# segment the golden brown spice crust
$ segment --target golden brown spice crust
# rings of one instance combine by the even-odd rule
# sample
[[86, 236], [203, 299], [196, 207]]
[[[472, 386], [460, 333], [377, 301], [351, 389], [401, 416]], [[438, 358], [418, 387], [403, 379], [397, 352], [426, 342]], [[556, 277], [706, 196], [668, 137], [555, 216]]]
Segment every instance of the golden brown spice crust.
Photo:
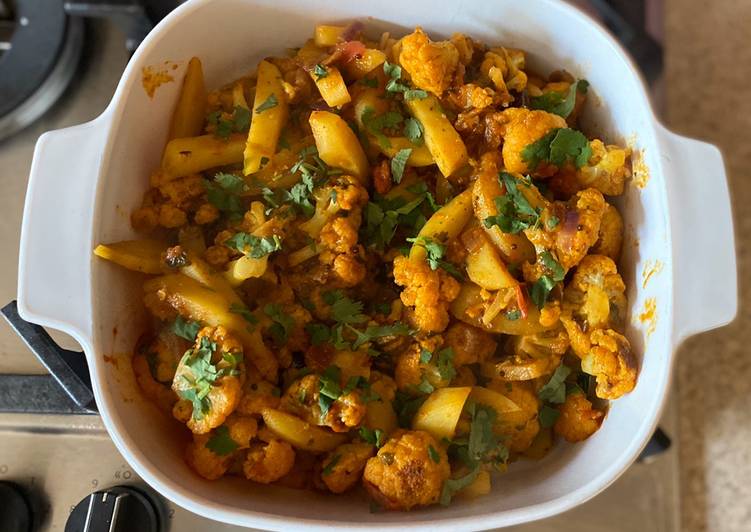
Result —
[[[396, 431], [375, 457], [369, 459], [364, 471], [363, 482], [370, 495], [386, 509], [395, 510], [408, 510], [417, 506], [424, 506], [436, 503], [439, 499], [443, 483], [449, 478], [450, 470], [447, 456], [441, 445], [429, 434], [423, 431]], [[437, 464], [430, 456], [432, 447], [438, 457]]]
[[424, 261], [412, 261], [407, 257], [399, 256], [394, 259], [394, 279], [397, 284], [403, 287], [400, 297], [404, 304], [415, 308], [410, 317], [415, 326], [425, 332], [441, 332], [448, 326], [449, 318], [448, 309], [449, 305], [459, 293], [460, 286], [458, 282], [442, 269], [434, 270]]
[[502, 112], [501, 118], [505, 121], [503, 136], [503, 146], [502, 150], [504, 165], [507, 171], [513, 173], [531, 174], [535, 176], [550, 176], [558, 169], [554, 166], [548, 164], [539, 166], [532, 172], [523, 158], [522, 151], [530, 144], [540, 139], [553, 129], [567, 127], [564, 119], [557, 115], [539, 110], [531, 110], [523, 108], [510, 108]]
[[309, 374], [291, 384], [282, 397], [280, 407], [284, 410], [300, 417], [315, 425], [327, 426], [335, 432], [347, 432], [361, 423], [365, 415], [367, 408], [362, 399], [360, 393], [356, 390], [340, 395], [329, 407], [327, 413], [323, 416], [319, 403], [319, 386], [320, 376], [316, 374]]
[[403, 67], [410, 75], [415, 86], [440, 96], [452, 84], [459, 62], [459, 52], [454, 44], [448, 41], [432, 42], [419, 26], [413, 33], [404, 37], [401, 41], [401, 51], [399, 57], [399, 61]]
[[324, 485], [333, 493], [342, 493], [354, 487], [359, 481], [368, 460], [374, 453], [374, 447], [366, 443], [348, 443], [340, 446], [327, 454], [322, 463], [322, 469], [321, 478]]
[[603, 412], [593, 408], [592, 404], [583, 393], [575, 392], [567, 395], [565, 402], [557, 407], [560, 414], [554, 426], [554, 430], [556, 434], [564, 438], [568, 442], [575, 443], [586, 439], [599, 429], [604, 416]]
[[267, 484], [278, 480], [291, 471], [295, 461], [295, 451], [289, 443], [277, 439], [273, 439], [267, 443], [257, 442], [251, 444], [247, 452], [243, 465], [243, 472], [246, 478], [260, 483]]

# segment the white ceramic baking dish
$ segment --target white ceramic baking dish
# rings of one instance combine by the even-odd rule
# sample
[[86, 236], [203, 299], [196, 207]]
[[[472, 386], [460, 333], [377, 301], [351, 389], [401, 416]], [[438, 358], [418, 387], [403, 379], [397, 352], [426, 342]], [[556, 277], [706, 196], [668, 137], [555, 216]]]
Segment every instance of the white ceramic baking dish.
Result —
[[[327, 0], [190, 0], [160, 23], [134, 54], [106, 111], [93, 122], [43, 135], [35, 148], [22, 231], [18, 303], [25, 320], [65, 331], [76, 338], [85, 351], [101, 416], [117, 447], [136, 472], [163, 495], [187, 509], [210, 518], [239, 525], [280, 530], [366, 529], [458, 530], [491, 528], [539, 519], [572, 508], [602, 491], [632, 463], [654, 430], [670, 382], [675, 348], [688, 336], [729, 323], [736, 313], [737, 299], [733, 230], [728, 192], [721, 154], [714, 146], [672, 134], [656, 121], [637, 71], [610, 35], [579, 11], [563, 3], [551, 1], [469, 0], [440, 4], [427, 0], [382, 0], [376, 3]], [[629, 288], [630, 322], [627, 333], [642, 363], [635, 391], [613, 403], [600, 431], [580, 445], [561, 444], [541, 462], [517, 463], [494, 483], [494, 492], [485, 498], [408, 513], [370, 513], [361, 495], [338, 497], [257, 485], [236, 478], [211, 483], [199, 478], [183, 463], [179, 429], [139, 396], [131, 376], [128, 354], [141, 330], [141, 278], [109, 263], [91, 258], [94, 244], [132, 238], [128, 213], [140, 203], [150, 171], [158, 164], [185, 63], [193, 55], [201, 56], [209, 83], [216, 86], [252, 69], [262, 57], [302, 43], [317, 22], [366, 21], [371, 32], [388, 29], [400, 34], [419, 24], [436, 37], [460, 31], [487, 42], [523, 48], [529, 52], [529, 62], [543, 72], [561, 66], [591, 82], [591, 98], [584, 118], [585, 130], [612, 141], [630, 142], [642, 159], [643, 189], [630, 184], [621, 202], [628, 227], [621, 269]], [[142, 67], [164, 69], [177, 80], [161, 86], [151, 100], [141, 86]], [[654, 321], [639, 319], [649, 300], [655, 301]]]

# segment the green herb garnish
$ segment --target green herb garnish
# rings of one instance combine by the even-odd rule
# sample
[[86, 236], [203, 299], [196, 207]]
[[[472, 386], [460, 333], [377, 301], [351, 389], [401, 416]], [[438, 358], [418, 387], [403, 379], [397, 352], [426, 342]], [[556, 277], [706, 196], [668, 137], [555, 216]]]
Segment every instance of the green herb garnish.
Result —
[[258, 107], [255, 108], [255, 113], [259, 114], [278, 105], [278, 100], [274, 94], [270, 94], [265, 101], [261, 103]]
[[322, 476], [327, 476], [333, 473], [334, 468], [338, 463], [342, 456], [336, 453], [329, 461], [322, 471]]
[[230, 454], [236, 450], [239, 447], [237, 443], [231, 438], [228, 427], [222, 425], [216, 429], [205, 445], [205, 446], [215, 454], [219, 456], [225, 456]]
[[536, 226], [539, 222], [540, 212], [532, 206], [523, 194], [518, 188], [516, 179], [513, 175], [502, 171], [499, 175], [499, 180], [506, 190], [505, 194], [494, 199], [498, 214], [493, 216], [486, 217], [483, 222], [486, 227], [498, 226], [505, 233], [517, 234], [525, 229]]
[[436, 449], [431, 445], [429, 445], [428, 449], [428, 453], [432, 461], [436, 463], [436, 464], [440, 463], [440, 455]]
[[365, 442], [375, 446], [377, 448], [382, 447], [385, 442], [385, 434], [383, 430], [379, 429], [372, 429], [362, 426], [359, 430], [359, 435]]
[[564, 365], [560, 365], [555, 371], [548, 381], [538, 392], [538, 397], [543, 401], [556, 404], [560, 404], [565, 401], [566, 389], [565, 380], [571, 372], [571, 369]]
[[586, 80], [581, 79], [571, 85], [565, 93], [554, 91], [547, 92], [537, 97], [531, 98], [529, 107], [533, 109], [541, 109], [558, 115], [564, 118], [568, 118], [575, 106], [577, 93], [586, 94], [589, 84]]
[[286, 344], [289, 337], [289, 334], [295, 325], [295, 320], [290, 316], [283, 312], [280, 305], [276, 304], [267, 304], [263, 309], [264, 313], [271, 319], [273, 323], [268, 329], [276, 344], [282, 345]]
[[410, 117], [405, 120], [403, 131], [404, 135], [409, 139], [411, 143], [417, 146], [421, 146], [424, 142], [424, 128], [421, 122], [417, 118]]
[[178, 315], [172, 325], [171, 329], [174, 334], [191, 342], [195, 342], [198, 333], [202, 326], [197, 321], [187, 320]]
[[244, 232], [237, 232], [232, 237], [225, 241], [225, 245], [238, 251], [253, 259], [259, 259], [281, 249], [281, 238], [277, 235], [273, 235], [264, 237], [260, 237]]
[[393, 181], [398, 184], [401, 182], [407, 161], [409, 158], [413, 150], [410, 148], [406, 148], [398, 151], [391, 160], [391, 172]]
[[538, 140], [525, 147], [521, 153], [522, 158], [533, 172], [541, 163], [546, 162], [561, 168], [567, 162], [573, 163], [576, 169], [586, 165], [593, 152], [587, 139], [581, 132], [568, 128], [558, 128], [552, 130]]
[[320, 64], [316, 64], [313, 70], [314, 75], [315, 75], [317, 80], [323, 79], [324, 78], [328, 76], [328, 72], [327, 68], [319, 63]]

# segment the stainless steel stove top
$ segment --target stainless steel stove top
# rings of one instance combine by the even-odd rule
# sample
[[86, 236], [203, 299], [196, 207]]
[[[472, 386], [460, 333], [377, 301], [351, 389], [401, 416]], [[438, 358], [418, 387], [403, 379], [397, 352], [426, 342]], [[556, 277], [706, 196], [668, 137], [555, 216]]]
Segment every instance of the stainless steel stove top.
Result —
[[[63, 531], [73, 507], [93, 491], [124, 484], [148, 489], [129, 468], [108, 437], [97, 415], [0, 414], [0, 481], [11, 481], [21, 486], [35, 507], [36, 531]], [[113, 26], [105, 22], [98, 22], [90, 26], [85, 46], [83, 64], [73, 84], [54, 109], [34, 125], [0, 144], [0, 211], [2, 215], [0, 231], [0, 305], [15, 298], [18, 254], [17, 250], [25, 188], [34, 145], [38, 136], [45, 131], [68, 126], [92, 119], [106, 107], [128, 58], [124, 45], [124, 36]], [[625, 475], [601, 495], [573, 511], [554, 518], [512, 529], [525, 532], [542, 531], [562, 531], [671, 532], [679, 530], [678, 452], [676, 440], [670, 449], [647, 462], [635, 464]], [[6, 323], [0, 319], [0, 374], [41, 374], [46, 372]], [[213, 530], [219, 532], [241, 529], [209, 521], [175, 506], [152, 493], [167, 516], [165, 529], [180, 532]], [[669, 434], [675, 434], [675, 401], [671, 399], [661, 425]], [[51, 333], [64, 347], [76, 349], [75, 343], [63, 335]]]

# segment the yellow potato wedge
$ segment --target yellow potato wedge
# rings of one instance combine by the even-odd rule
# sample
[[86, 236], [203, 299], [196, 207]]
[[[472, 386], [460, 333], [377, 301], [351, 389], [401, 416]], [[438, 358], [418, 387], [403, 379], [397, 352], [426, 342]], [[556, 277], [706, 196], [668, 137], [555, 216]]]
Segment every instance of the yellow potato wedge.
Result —
[[[418, 237], [433, 239], [444, 244], [457, 236], [472, 217], [472, 192], [470, 188], [455, 197], [447, 204], [434, 213], [419, 232]], [[426, 252], [424, 247], [415, 244], [411, 247], [409, 257], [411, 261], [425, 260]]]
[[407, 137], [387, 137], [388, 143], [383, 147], [373, 135], [367, 135], [371, 144], [376, 144], [381, 152], [392, 159], [401, 149], [411, 149], [412, 151], [406, 163], [407, 166], [420, 167], [429, 166], [435, 164], [432, 155], [425, 145], [416, 146]]
[[457, 495], [463, 498], [472, 499], [489, 494], [491, 490], [491, 476], [489, 472], [484, 470], [480, 470], [477, 475], [474, 481], [466, 487], [457, 493]]
[[152, 279], [144, 283], [144, 292], [163, 291], [167, 303], [183, 316], [210, 326], [224, 326], [235, 334], [243, 345], [245, 358], [254, 364], [262, 375], [268, 380], [275, 382], [278, 369], [278, 362], [270, 350], [265, 346], [257, 329], [250, 330], [248, 322], [239, 314], [230, 311], [231, 301], [212, 286], [221, 286], [217, 279], [224, 280], [219, 276], [212, 278], [213, 285], [206, 285], [181, 273], [166, 275]]
[[334, 46], [339, 41], [339, 37], [345, 29], [345, 26], [327, 25], [316, 25], [314, 31], [314, 42], [317, 47], [327, 47]]
[[419, 408], [413, 419], [412, 426], [413, 430], [423, 430], [431, 434], [439, 441], [444, 438], [453, 438], [457, 425], [467, 399], [472, 391], [472, 387], [448, 387], [435, 390]]
[[344, 434], [337, 434], [318, 426], [312, 425], [293, 415], [276, 409], [267, 408], [262, 411], [263, 421], [269, 429], [280, 438], [298, 449], [315, 453], [328, 452], [345, 442], [347, 438]]
[[243, 160], [243, 152], [245, 145], [245, 137], [241, 134], [233, 134], [226, 140], [210, 135], [203, 135], [194, 137], [176, 138], [168, 142], [165, 148], [162, 161], [162, 172], [166, 180], [198, 173], [215, 167], [239, 163]]
[[173, 114], [168, 138], [170, 139], [199, 136], [202, 130], [205, 116], [207, 97], [201, 61], [196, 56], [189, 61], [186, 71], [180, 96]]
[[259, 65], [257, 71], [257, 82], [251, 122], [244, 153], [244, 174], [248, 175], [259, 170], [263, 159], [270, 159], [275, 153], [281, 131], [288, 118], [288, 104], [282, 82], [282, 77], [278, 68], [270, 62], [263, 60]]
[[505, 312], [500, 312], [487, 326], [482, 320], [482, 312], [478, 313], [473, 312], [468, 314], [468, 309], [478, 308], [484, 302], [480, 296], [481, 287], [473, 283], [463, 283], [458, 296], [451, 304], [449, 310], [454, 317], [466, 323], [490, 332], [514, 335], [523, 335], [534, 334], [550, 329], [543, 326], [539, 323], [540, 312], [535, 305], [529, 305], [527, 317], [510, 321]]
[[391, 403], [380, 400], [368, 402], [364, 425], [371, 429], [381, 429], [387, 436], [398, 428], [398, 422], [396, 414]]
[[321, 95], [326, 103], [329, 107], [340, 107], [350, 102], [351, 97], [340, 72], [336, 67], [330, 66], [319, 66], [318, 67], [326, 70], [326, 75], [319, 76], [315, 71], [311, 70], [309, 74], [315, 83]]
[[334, 113], [323, 111], [313, 111], [310, 116], [309, 121], [319, 155], [324, 162], [330, 166], [342, 169], [354, 176], [364, 184], [369, 171], [369, 164], [364, 152], [355, 134], [343, 119]]
[[496, 411], [499, 419], [509, 412], [515, 412], [520, 410], [519, 406], [503, 395], [488, 388], [477, 386], [473, 386], [468, 399], [478, 404], [488, 406]]
[[[512, 288], [520, 284], [507, 269], [506, 265], [500, 257], [494, 245], [490, 243], [483, 230], [476, 226], [463, 233], [461, 241], [472, 240], [472, 246], [466, 258], [466, 271], [470, 280], [487, 290], [494, 291], [504, 288]], [[472, 235], [467, 236], [470, 230]]]
[[479, 223], [483, 228], [490, 239], [497, 247], [501, 254], [502, 259], [508, 264], [516, 264], [526, 261], [534, 262], [536, 256], [534, 248], [524, 234], [518, 234], [504, 233], [498, 226], [486, 227], [483, 222], [488, 217], [497, 215], [498, 211], [495, 204], [495, 198], [504, 193], [496, 176], [480, 173], [472, 188], [474, 211]]
[[424, 128], [425, 143], [442, 174], [447, 177], [451, 176], [458, 170], [466, 165], [468, 161], [468, 155], [467, 150], [460, 136], [443, 112], [437, 99], [432, 94], [423, 99], [407, 100], [405, 103], [411, 114], [421, 122]]
[[343, 68], [345, 73], [350, 79], [357, 80], [361, 79], [384, 63], [386, 59], [386, 54], [380, 50], [368, 48], [362, 54], [357, 56], [352, 60], [346, 63]]
[[143, 239], [137, 240], [124, 241], [108, 244], [101, 244], [96, 247], [93, 252], [96, 256], [115, 263], [130, 270], [150, 274], [157, 274], [162, 273], [162, 265], [161, 256], [168, 246], [164, 243], [156, 240]]

